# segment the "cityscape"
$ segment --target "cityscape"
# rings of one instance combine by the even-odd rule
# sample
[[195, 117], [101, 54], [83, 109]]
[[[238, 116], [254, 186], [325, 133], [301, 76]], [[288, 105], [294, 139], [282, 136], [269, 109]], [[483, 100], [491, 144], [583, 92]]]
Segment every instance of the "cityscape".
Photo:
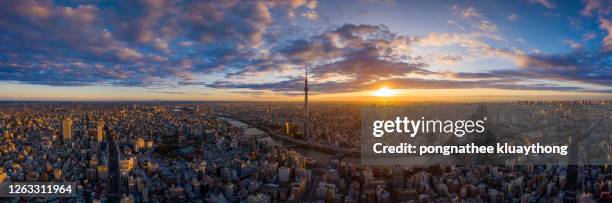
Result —
[[[310, 131], [294, 126], [303, 124], [303, 104], [291, 102], [287, 103], [197, 102], [186, 103], [168, 102], [2, 102], [0, 124], [3, 130], [1, 159], [2, 181], [29, 182], [76, 182], [76, 197], [64, 198], [45, 197], [15, 198], [10, 201], [58, 202], [162, 202], [169, 201], [192, 202], [463, 202], [607, 202], [612, 198], [612, 170], [606, 165], [474, 165], [458, 166], [438, 165], [406, 166], [362, 166], [358, 154], [350, 151], [359, 149], [356, 132], [359, 128], [359, 105], [315, 103], [310, 108]], [[554, 107], [559, 111], [559, 106], [586, 108], [610, 107], [611, 103], [590, 101], [568, 102], [517, 102], [503, 105], [541, 105]], [[610, 129], [605, 132], [609, 143]], [[311, 132], [310, 137], [304, 137], [304, 132]], [[604, 115], [610, 117], [609, 110]]]
[[[0, 202], [133, 203], [191, 202], [196, 203], [312, 203], [430, 203], [577, 203], [612, 202], [612, 0], [422, 1], [376, 0], [200, 0], [0, 0]], [[508, 153], [456, 153], [462, 146], [477, 147], [504, 146]], [[432, 147], [432, 152], [424, 155], [396, 152], [408, 144]], [[401, 118], [412, 121], [413, 134], [386, 129]], [[431, 123], [440, 130], [416, 132], [418, 123]], [[379, 120], [379, 136], [372, 136], [371, 120]], [[514, 153], [533, 145], [533, 154]], [[451, 130], [442, 129], [442, 122], [449, 121]], [[470, 130], [475, 122], [480, 127], [477, 134]]]

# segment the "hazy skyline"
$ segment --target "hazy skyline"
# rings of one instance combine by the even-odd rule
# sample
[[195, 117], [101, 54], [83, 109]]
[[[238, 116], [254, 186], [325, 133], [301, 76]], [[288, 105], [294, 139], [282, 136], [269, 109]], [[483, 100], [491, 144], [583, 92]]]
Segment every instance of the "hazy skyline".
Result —
[[388, 87], [397, 91], [390, 100], [479, 100], [612, 98], [612, 2], [605, 0], [566, 1], [544, 0], [492, 1], [384, 1], [364, 0], [352, 2], [304, 0], [282, 1], [166, 1], [149, 0], [137, 1], [24, 1], [0, 1], [0, 100], [300, 100], [302, 96], [304, 66], [312, 67], [309, 82], [313, 101], [371, 99], [378, 88]]

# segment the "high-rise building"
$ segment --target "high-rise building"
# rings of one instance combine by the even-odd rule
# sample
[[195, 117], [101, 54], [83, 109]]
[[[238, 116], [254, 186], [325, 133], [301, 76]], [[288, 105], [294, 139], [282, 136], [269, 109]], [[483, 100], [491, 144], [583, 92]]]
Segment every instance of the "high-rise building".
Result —
[[53, 171], [53, 175], [54, 179], [59, 180], [61, 179], [62, 175], [62, 169], [58, 168], [54, 168]]
[[99, 121], [97, 127], [97, 135], [96, 137], [98, 142], [102, 142], [104, 139], [104, 125], [103, 121]]
[[137, 138], [135, 147], [135, 151], [138, 152], [139, 152], [145, 148], [145, 140], [143, 138], [139, 137], [140, 138]]
[[309, 136], [309, 118], [308, 99], [308, 67], [305, 67], [305, 75], [304, 98], [304, 138], [308, 138]]
[[71, 118], [69, 117], [70, 118], [66, 118], [63, 122], [63, 139], [67, 141], [70, 141], [72, 138], [72, 128], [73, 122]]
[[0, 172], [0, 183], [4, 182], [7, 178], [7, 173], [4, 172]]
[[129, 173], [134, 167], [134, 158], [129, 158], [131, 159], [126, 159], [120, 160], [120, 171], [123, 173]]
[[120, 198], [122, 197], [121, 184], [119, 157], [119, 149], [116, 142], [116, 133], [108, 133], [108, 127], [105, 127], [105, 133], [112, 135], [110, 136], [106, 136], [106, 141], [108, 142], [109, 162], [108, 160], [109, 165], [108, 170], [109, 181], [108, 202], [115, 203], [119, 202]]

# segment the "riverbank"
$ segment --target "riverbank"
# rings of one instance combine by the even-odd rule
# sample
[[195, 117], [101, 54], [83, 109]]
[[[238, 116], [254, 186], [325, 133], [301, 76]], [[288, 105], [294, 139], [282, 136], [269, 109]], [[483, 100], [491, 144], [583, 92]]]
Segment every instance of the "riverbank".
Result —
[[[299, 153], [303, 156], [308, 157], [315, 159], [319, 163], [327, 163], [338, 154], [311, 149], [297, 145], [290, 144], [285, 141], [281, 139], [275, 139], [276, 136], [271, 136], [270, 133], [241, 121], [232, 118], [217, 116], [217, 118], [226, 122], [235, 127], [241, 128], [244, 132], [246, 136], [251, 136], [256, 137], [257, 141], [264, 142], [272, 146], [276, 146], [283, 147], [294, 150]], [[357, 164], [361, 163], [358, 157], [343, 155], [340, 160], [346, 162]]]

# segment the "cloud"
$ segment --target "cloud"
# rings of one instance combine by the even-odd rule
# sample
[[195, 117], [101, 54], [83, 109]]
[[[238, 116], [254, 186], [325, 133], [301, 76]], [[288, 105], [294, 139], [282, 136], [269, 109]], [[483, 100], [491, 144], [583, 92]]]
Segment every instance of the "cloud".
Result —
[[286, 46], [277, 51], [293, 63], [308, 65], [313, 65], [316, 63], [326, 63], [339, 60], [347, 60], [343, 57], [352, 56], [357, 56], [357, 53], [366, 56], [375, 56], [385, 58], [393, 58], [402, 57], [402, 53], [406, 53], [407, 44], [412, 39], [402, 36], [397, 36], [389, 31], [387, 27], [381, 26], [363, 25], [345, 24], [345, 25], [312, 37], [308, 40], [300, 39], [292, 41]]
[[316, 11], [311, 10], [311, 11], [306, 12], [301, 16], [303, 16], [308, 19], [312, 21], [314, 21], [318, 20], [319, 17]]
[[269, 4], [274, 5], [278, 5], [283, 6], [288, 8], [286, 12], [287, 12], [287, 17], [291, 20], [295, 19], [295, 15], [296, 9], [297, 9], [301, 7], [305, 7], [309, 9], [310, 10], [302, 15], [303, 16], [307, 17], [306, 16], [310, 15], [310, 17], [314, 18], [314, 16], [318, 17], [318, 16], [315, 10], [318, 6], [318, 1], [316, 0], [292, 0], [288, 1], [273, 1], [269, 2]]
[[153, 46], [158, 49], [161, 50], [168, 50], [168, 42], [162, 39], [157, 38], [157, 39], [154, 40], [154, 42]]
[[[493, 32], [497, 31], [497, 26], [494, 22], [490, 21], [487, 17], [472, 6], [465, 8], [456, 5], [451, 8], [453, 15], [466, 20], [471, 23], [473, 27], [480, 30], [484, 32]], [[453, 21], [449, 21], [450, 24], [457, 24]], [[458, 27], [463, 30], [461, 26]]]
[[612, 87], [612, 70], [608, 54], [600, 52], [590, 52], [582, 49], [581, 45], [573, 41], [565, 41], [574, 47], [572, 51], [568, 53], [548, 54], [539, 53], [531, 54], [527, 54], [521, 51], [512, 49], [495, 48], [488, 44], [465, 35], [442, 33], [434, 33], [415, 39], [415, 44], [429, 46], [443, 46], [460, 45], [469, 49], [473, 55], [483, 56], [495, 56], [512, 60], [519, 69], [511, 71], [507, 70], [486, 72], [478, 75], [497, 78], [500, 77], [521, 78], [526, 80], [533, 79], [545, 79], [563, 81], [568, 81]]
[[[137, 73], [133, 64], [138, 60], [146, 60], [148, 57], [119, 40], [102, 25], [104, 21], [99, 17], [101, 12], [97, 7], [89, 5], [82, 5], [75, 7], [68, 7], [58, 6], [48, 1], [31, 1], [25, 0], [11, 3], [0, 3], [0, 44], [0, 53], [5, 57], [0, 57], [0, 69], [3, 69], [0, 80], [8, 80], [26, 83], [54, 85], [81, 85], [96, 84], [118, 80], [123, 80], [132, 76], [144, 76], [145, 72]], [[118, 68], [117, 64], [125, 64], [125, 67]]]
[[[3, 69], [0, 80], [49, 85], [110, 85], [141, 86], [167, 84], [174, 85], [167, 80], [193, 80], [196, 74], [218, 72], [255, 57], [261, 47], [265, 45], [267, 30], [273, 23], [272, 9], [282, 12], [303, 7], [314, 10], [318, 5], [316, 1], [171, 1], [149, 0], [121, 1], [111, 4], [89, 4], [76, 2], [67, 5], [57, 1], [45, 0], [24, 0], [13, 2], [0, 1], [0, 69]], [[190, 66], [184, 66], [184, 61], [190, 61]], [[164, 82], [154, 82], [157, 78]]]
[[239, 78], [257, 75], [265, 75], [271, 72], [290, 72], [295, 68], [300, 69], [306, 66], [314, 67], [311, 71], [314, 77], [318, 77], [323, 80], [340, 75], [350, 79], [362, 81], [375, 80], [380, 77], [390, 77], [394, 75], [401, 75], [413, 72], [428, 72], [421, 67], [423, 64], [416, 60], [408, 60], [408, 46], [412, 39], [392, 33], [384, 26], [361, 25], [346, 24], [335, 29], [329, 30], [308, 39], [300, 39], [291, 41], [285, 46], [278, 48], [271, 57], [265, 60], [255, 60], [249, 65], [236, 72], [227, 75], [231, 78]]
[[[416, 78], [391, 78], [378, 81], [375, 83], [358, 83], [333, 81], [321, 83], [309, 84], [309, 88], [313, 94], [320, 94], [341, 93], [363, 91], [367, 91], [379, 88], [381, 84], [390, 85], [395, 89], [461, 89], [484, 88], [509, 89], [512, 90], [540, 90], [563, 91], [580, 91], [610, 93], [606, 90], [601, 91], [595, 90], [591, 90], [579, 87], [563, 86], [559, 86], [547, 84], [516, 84], [521, 80], [509, 80], [505, 79], [491, 80], [462, 81], [454, 80], [439, 80]], [[266, 90], [281, 93], [288, 95], [302, 95], [301, 88], [303, 88], [303, 78], [295, 78], [287, 80], [267, 83], [242, 83], [216, 82], [207, 86], [212, 88], [233, 89], [246, 89], [260, 91]]]
[[207, 93], [200, 93], [194, 92], [196, 93], [189, 91], [149, 91], [147, 92], [156, 93], [172, 95], [210, 95]]
[[483, 35], [479, 33], [471, 34], [443, 33], [431, 33], [426, 35], [418, 37], [414, 37], [414, 45], [422, 46], [443, 47], [458, 46], [467, 50], [470, 55], [500, 56], [507, 57], [511, 52], [506, 50], [501, 49], [497, 49], [484, 42], [481, 39], [477, 39], [483, 37], [496, 39], [496, 36]]
[[[399, 35], [390, 31], [385, 26], [359, 25], [348, 24], [329, 30], [310, 38], [293, 41], [278, 51], [282, 60], [258, 67], [266, 67], [265, 69], [254, 68], [240, 74], [272, 71], [279, 67], [272, 64], [281, 63], [286, 67], [296, 67], [311, 66], [311, 91], [320, 94], [371, 90], [382, 84], [390, 84], [399, 89], [434, 89], [479, 88], [483, 87], [505, 89], [569, 91], [591, 91], [582, 87], [549, 85], [540, 83], [536, 84], [528, 81], [535, 80], [573, 81], [610, 87], [612, 84], [609, 64], [604, 55], [579, 51], [563, 54], [552, 55], [538, 54], [526, 54], [520, 51], [496, 48], [476, 39], [474, 35], [468, 35], [444, 33], [434, 33], [418, 37]], [[459, 45], [468, 49], [475, 55], [487, 55], [503, 57], [514, 61], [519, 69], [502, 69], [473, 73], [445, 71], [431, 71], [428, 64], [435, 61], [419, 56], [414, 56], [412, 50], [419, 46], [443, 47]], [[289, 77], [275, 81], [256, 83], [241, 81], [217, 81], [205, 85], [211, 88], [265, 90], [290, 94], [298, 94], [303, 86], [303, 77]], [[433, 55], [433, 60], [446, 60], [453, 64], [463, 58], [447, 54]]]
[[581, 10], [581, 14], [586, 16], [590, 16], [596, 13], [599, 15], [605, 15], [609, 14], [612, 10], [612, 1], [608, 0], [583, 0], [583, 1], [585, 5], [583, 9]]
[[452, 33], [430, 33], [430, 34], [417, 38], [415, 42], [416, 44], [424, 46], [445, 46], [455, 44], [459, 44], [463, 46], [472, 47], [481, 45], [483, 44], [479, 41], [471, 39], [460, 34]]
[[484, 20], [480, 22], [478, 26], [479, 29], [485, 32], [493, 32], [497, 31], [497, 25], [493, 23], [492, 22], [487, 20]]
[[517, 14], [513, 13], [509, 14], [507, 17], [506, 15], [506, 19], [510, 21], [514, 21], [518, 20], [519, 16]]
[[186, 4], [187, 8], [183, 16], [179, 21], [184, 30], [187, 31], [188, 36], [197, 41], [204, 43], [220, 42], [227, 43], [236, 43], [235, 46], [258, 47], [262, 45], [263, 35], [267, 27], [271, 25], [272, 21], [272, 17], [267, 4], [257, 1], [234, 2], [230, 1], [214, 2], [194, 1]]
[[116, 53], [118, 57], [125, 60], [132, 59], [137, 59], [142, 57], [142, 54], [135, 50], [128, 48], [123, 48], [119, 49], [117, 53]]
[[314, 0], [310, 1], [306, 6], [308, 8], [312, 10], [316, 9], [318, 5], [318, 2]]
[[396, 3], [396, 1], [394, 0], [362, 0], [360, 1], [371, 3], [377, 3], [385, 5], [395, 5]]
[[518, 72], [527, 78], [543, 78], [554, 79], [564, 81], [574, 81], [584, 83], [595, 84], [610, 87], [612, 86], [612, 65], [607, 54], [599, 53], [591, 53], [578, 50], [573, 52], [560, 54], [515, 54], [515, 63], [520, 68]]
[[552, 9], [556, 7], [556, 4], [555, 4], [549, 0], [530, 0], [530, 2], [539, 4], [547, 8], [548, 9]]
[[600, 28], [608, 32], [607, 36], [603, 39], [603, 45], [602, 49], [605, 51], [612, 51], [612, 21], [605, 19], [601, 18], [603, 19], [600, 19]]
[[477, 9], [471, 6], [466, 8], [463, 8], [455, 5], [455, 6], [452, 7], [453, 14], [456, 16], [457, 16], [468, 19], [471, 18], [478, 18], [483, 16], [484, 15], [477, 10]]
[[582, 39], [584, 41], [588, 41], [593, 39], [597, 37], [598, 36], [594, 33], [590, 32], [583, 34]]
[[[160, 1], [156, 0], [122, 1], [106, 5], [73, 3], [69, 7], [60, 1], [42, 0], [25, 0], [12, 2], [0, 1], [0, 80], [19, 83], [64, 86], [106, 85], [163, 88], [193, 85], [243, 90], [276, 91], [283, 94], [290, 94], [301, 89], [302, 78], [297, 77], [305, 66], [311, 67], [314, 91], [322, 93], [334, 92], [361, 91], [386, 82], [397, 84], [399, 88], [472, 88], [486, 86], [495, 88], [581, 90], [573, 86], [523, 85], [524, 81], [541, 80], [573, 81], [610, 87], [610, 61], [605, 53], [576, 50], [562, 54], [527, 54], [511, 48], [497, 48], [487, 41], [500, 41], [500, 37], [491, 33], [498, 30], [498, 26], [473, 7], [453, 7], [454, 13], [479, 31], [471, 33], [431, 33], [418, 36], [411, 36], [394, 32], [384, 25], [345, 24], [332, 27], [304, 31], [293, 24], [289, 13], [302, 12], [311, 20], [317, 20], [318, 1], [307, 0], [277, 1]], [[495, 57], [514, 61], [517, 69], [501, 69], [476, 73], [440, 71], [439, 67], [431, 68], [432, 64], [443, 68], [476, 57]], [[610, 22], [599, 16], [601, 28], [610, 32]], [[432, 48], [446, 51], [424, 53], [421, 48]], [[603, 41], [605, 50], [609, 50], [609, 34]], [[200, 76], [214, 75], [215, 79], [201, 79]], [[590, 13], [602, 13], [598, 10], [591, 9]]]
[[318, 78], [324, 80], [329, 77], [333, 77], [338, 75], [342, 75], [352, 79], [348, 80], [355, 83], [368, 83], [377, 81], [383, 78], [400, 77], [404, 75], [413, 73], [426, 75], [432, 73], [429, 71], [422, 68], [427, 64], [419, 63], [413, 63], [395, 62], [384, 60], [382, 60], [372, 56], [348, 56], [349, 59], [317, 67], [311, 72]]
[[584, 47], [581, 44], [573, 40], [567, 39], [562, 41], [564, 42], [563, 43], [570, 45], [571, 48], [574, 49], [581, 49]]
[[[599, 28], [607, 32], [607, 34], [602, 41], [602, 45], [601, 50], [605, 52], [609, 52], [612, 51], [612, 22], [610, 19], [610, 15], [612, 12], [612, 0], [583, 0], [585, 7], [581, 10], [581, 14], [585, 16], [591, 16], [595, 14], [599, 20]], [[595, 33], [588, 33], [583, 37], [585, 42], [586, 41], [596, 37]]]
[[[114, 28], [113, 32], [117, 38], [128, 42], [145, 44], [153, 42], [157, 38], [164, 38], [160, 35], [169, 34], [158, 31], [162, 29], [171, 30], [178, 30], [178, 25], [170, 23], [159, 24], [160, 21], [167, 22], [174, 21], [176, 15], [179, 11], [174, 4], [168, 1], [154, 0], [137, 0], [133, 1], [118, 1], [116, 5], [104, 9], [104, 16], [109, 19], [104, 23], [110, 25]], [[165, 27], [167, 26], [174, 26], [172, 27]]]
[[455, 64], [460, 61], [464, 59], [464, 57], [460, 55], [445, 54], [435, 55], [434, 60], [435, 62], [441, 64], [450, 65]]

